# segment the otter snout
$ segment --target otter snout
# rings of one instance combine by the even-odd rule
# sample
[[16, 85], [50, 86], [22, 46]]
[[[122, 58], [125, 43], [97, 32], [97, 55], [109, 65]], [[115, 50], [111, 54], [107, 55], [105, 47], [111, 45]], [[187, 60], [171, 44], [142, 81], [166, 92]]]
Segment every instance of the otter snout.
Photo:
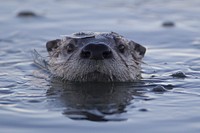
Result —
[[88, 44], [82, 48], [80, 56], [81, 56], [81, 58], [87, 59], [100, 60], [109, 59], [113, 57], [113, 55], [110, 47], [105, 44]]

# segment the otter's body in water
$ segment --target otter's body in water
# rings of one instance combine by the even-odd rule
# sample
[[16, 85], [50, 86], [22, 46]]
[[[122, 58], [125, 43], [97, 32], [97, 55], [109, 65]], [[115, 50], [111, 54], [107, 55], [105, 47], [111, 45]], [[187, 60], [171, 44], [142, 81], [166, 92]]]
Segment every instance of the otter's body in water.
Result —
[[63, 39], [58, 39], [47, 42], [46, 47], [49, 54], [49, 59], [48, 66], [51, 73], [56, 77], [62, 78], [63, 80], [70, 81], [76, 81], [85, 82], [89, 81], [106, 82], [129, 82], [137, 80], [141, 78], [141, 61], [147, 49], [131, 40], [129, 40], [118, 34], [113, 32], [106, 33], [96, 32], [79, 32], [68, 36], [64, 36]]

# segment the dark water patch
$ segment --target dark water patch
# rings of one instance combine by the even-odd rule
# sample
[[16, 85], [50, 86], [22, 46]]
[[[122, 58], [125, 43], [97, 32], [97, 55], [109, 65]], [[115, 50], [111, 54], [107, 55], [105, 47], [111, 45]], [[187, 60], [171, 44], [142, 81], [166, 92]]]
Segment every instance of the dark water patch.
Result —
[[40, 16], [33, 11], [29, 11], [27, 10], [25, 11], [21, 11], [17, 13], [17, 17], [24, 18], [34, 17], [38, 17]]
[[14, 100], [6, 100], [2, 99], [0, 102], [0, 107], [10, 106], [15, 105], [17, 101], [16, 100], [12, 101]]
[[143, 108], [138, 110], [141, 112], [148, 112], [150, 110]]
[[171, 28], [175, 26], [175, 23], [171, 21], [166, 21], [162, 23], [162, 26], [167, 28]]
[[152, 89], [153, 92], [162, 93], [167, 91], [167, 90], [164, 86], [160, 85], [157, 86]]
[[4, 81], [3, 80], [4, 84], [3, 83], [2, 84], [0, 80], [1, 86], [0, 84], [0, 88], [11, 88], [16, 86], [16, 84], [15, 83], [11, 83], [9, 84], [8, 82]]
[[33, 100], [28, 100], [29, 103], [39, 103], [43, 101], [43, 98], [42, 100], [38, 99], [31, 99]]
[[185, 73], [180, 71], [173, 73], [171, 76], [175, 78], [182, 78], [183, 79], [187, 77]]
[[2, 43], [3, 42], [12, 43], [14, 41], [11, 39], [1, 39], [0, 37], [0, 42]]
[[[0, 96], [4, 94], [12, 94], [14, 92], [12, 90], [8, 89], [10, 87], [8, 86], [7, 85], [8, 88], [4, 88], [0, 87]], [[14, 85], [10, 86], [13, 87], [13, 86]]]
[[17, 49], [11, 49], [4, 51], [9, 54], [17, 54], [23, 52], [21, 50]]

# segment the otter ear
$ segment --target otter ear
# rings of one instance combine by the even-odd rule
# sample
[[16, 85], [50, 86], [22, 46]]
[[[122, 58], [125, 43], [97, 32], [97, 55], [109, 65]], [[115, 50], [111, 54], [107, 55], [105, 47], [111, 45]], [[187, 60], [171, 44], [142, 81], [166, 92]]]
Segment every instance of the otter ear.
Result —
[[61, 40], [59, 39], [55, 39], [57, 40], [52, 40], [47, 42], [46, 45], [47, 51], [49, 52], [53, 51], [53, 50], [58, 48], [61, 43], [60, 44]]
[[135, 50], [134, 54], [135, 52], [134, 56], [136, 56], [136, 58], [142, 59], [144, 56], [146, 52], [146, 48], [139, 44], [134, 42], [135, 41], [130, 41], [129, 43], [134, 46], [134, 52]]
[[135, 45], [135, 49], [139, 54], [139, 56], [144, 57], [144, 56], [146, 52], [146, 48], [139, 44], [137, 44]]

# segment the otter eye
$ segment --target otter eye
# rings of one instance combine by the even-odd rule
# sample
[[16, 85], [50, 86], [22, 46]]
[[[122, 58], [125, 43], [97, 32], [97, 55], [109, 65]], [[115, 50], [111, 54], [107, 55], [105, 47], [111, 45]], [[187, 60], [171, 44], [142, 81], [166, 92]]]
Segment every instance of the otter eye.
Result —
[[118, 45], [118, 50], [122, 53], [124, 53], [125, 47], [125, 45], [121, 44]]
[[65, 46], [65, 48], [69, 54], [70, 53], [73, 52], [75, 48], [74, 44], [70, 43], [69, 44]]

